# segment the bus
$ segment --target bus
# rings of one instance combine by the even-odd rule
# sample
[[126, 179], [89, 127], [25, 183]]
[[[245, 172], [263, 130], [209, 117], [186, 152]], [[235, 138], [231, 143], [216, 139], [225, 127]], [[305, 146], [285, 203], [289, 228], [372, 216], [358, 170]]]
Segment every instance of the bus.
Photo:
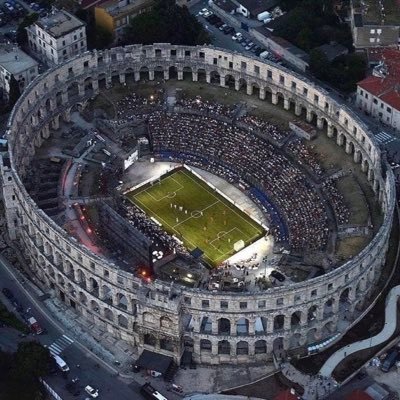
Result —
[[160, 393], [154, 388], [152, 387], [150, 383], [146, 383], [141, 387], [140, 392], [146, 399], [151, 400], [168, 400], [168, 398], [164, 396]]

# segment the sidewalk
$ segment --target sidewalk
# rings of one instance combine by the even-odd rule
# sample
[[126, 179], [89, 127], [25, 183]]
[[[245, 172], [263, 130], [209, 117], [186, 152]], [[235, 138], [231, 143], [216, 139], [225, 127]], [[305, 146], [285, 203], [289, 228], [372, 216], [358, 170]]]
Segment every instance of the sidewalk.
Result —
[[386, 299], [385, 316], [385, 324], [381, 332], [370, 338], [366, 339], [350, 344], [345, 347], [338, 350], [327, 360], [320, 370], [320, 374], [326, 377], [330, 377], [338, 364], [348, 356], [361, 350], [374, 347], [388, 340], [394, 334], [397, 324], [397, 301], [400, 294], [400, 286], [396, 286], [390, 290], [389, 294]]

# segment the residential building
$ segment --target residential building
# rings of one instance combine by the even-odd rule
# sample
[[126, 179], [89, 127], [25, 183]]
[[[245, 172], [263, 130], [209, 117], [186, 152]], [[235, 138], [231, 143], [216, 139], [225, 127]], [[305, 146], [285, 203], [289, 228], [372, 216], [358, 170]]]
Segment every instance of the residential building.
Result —
[[147, 11], [151, 9], [154, 3], [154, 0], [110, 0], [95, 6], [95, 20], [97, 25], [102, 27], [112, 34], [115, 40], [120, 39], [123, 35], [126, 28], [129, 24], [132, 18], [133, 18], [139, 14]]
[[269, 30], [263, 26], [261, 27], [251, 28], [249, 32], [252, 36], [276, 56], [289, 64], [296, 69], [300, 71], [304, 72], [308, 69], [309, 65], [309, 55], [304, 51], [286, 40], [282, 38], [277, 36], [273, 36]]
[[25, 88], [38, 74], [38, 63], [32, 58], [14, 45], [6, 44], [2, 44], [0, 47], [0, 89], [3, 98], [7, 99], [9, 94], [11, 77], [13, 76], [19, 84], [21, 93]]
[[85, 23], [65, 10], [61, 10], [53, 9], [51, 13], [46, 16], [41, 18], [32, 25], [26, 28], [28, 34], [28, 38], [30, 49], [41, 59], [51, 65], [59, 64], [77, 55], [87, 51], [87, 43]]
[[399, 42], [400, 22], [400, 8], [396, 5], [387, 10], [377, 0], [352, 0], [351, 5], [351, 24], [354, 46], [357, 49], [361, 49], [380, 46], [398, 46]]
[[372, 75], [359, 82], [358, 82], [356, 103], [359, 108], [365, 112], [383, 123], [400, 131], [400, 51], [396, 49], [387, 49], [382, 52], [382, 58], [380, 63], [374, 67]]

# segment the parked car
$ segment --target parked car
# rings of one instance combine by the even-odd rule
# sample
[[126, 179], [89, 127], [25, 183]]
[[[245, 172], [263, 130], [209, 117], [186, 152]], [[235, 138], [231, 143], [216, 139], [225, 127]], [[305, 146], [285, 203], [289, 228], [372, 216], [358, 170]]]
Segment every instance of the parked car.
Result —
[[228, 34], [232, 35], [235, 31], [233, 27], [228, 26], [224, 28], [223, 31], [224, 34]]
[[242, 33], [238, 32], [236, 33], [232, 36], [232, 40], [236, 41], [243, 38], [243, 37]]
[[281, 272], [274, 270], [273, 270], [270, 275], [274, 278], [278, 280], [280, 282], [286, 281], [285, 280], [286, 278], [285, 277]]
[[96, 398], [100, 395], [99, 394], [98, 390], [93, 388], [92, 386], [88, 385], [85, 388], [86, 393], [88, 393], [92, 398]]
[[256, 45], [252, 42], [249, 42], [245, 48], [247, 50], [249, 50], [254, 46]]
[[399, 357], [399, 349], [395, 348], [390, 349], [387, 354], [380, 367], [383, 372], [389, 372], [389, 371], [394, 365], [398, 359]]
[[209, 10], [206, 8], [201, 9], [198, 13], [198, 15], [203, 16], [204, 16], [205, 13], [209, 13]]
[[228, 26], [227, 24], [223, 23], [222, 25], [217, 28], [221, 31], [223, 31], [224, 28]]
[[9, 289], [5, 287], [2, 289], [2, 293], [9, 299], [12, 299], [14, 296], [10, 289]]

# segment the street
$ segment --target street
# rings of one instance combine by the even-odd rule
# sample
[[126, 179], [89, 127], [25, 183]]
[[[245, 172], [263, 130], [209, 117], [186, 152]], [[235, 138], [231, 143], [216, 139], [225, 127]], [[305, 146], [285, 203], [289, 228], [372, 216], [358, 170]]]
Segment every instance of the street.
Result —
[[[10, 264], [0, 255], [0, 280], [2, 284], [1, 288], [7, 287], [12, 291], [15, 297], [25, 310], [31, 308], [30, 312], [37, 320], [42, 328], [46, 329], [48, 333], [37, 336], [30, 335], [26, 338], [20, 338], [15, 330], [8, 328], [0, 328], [0, 346], [6, 350], [15, 350], [17, 345], [16, 341], [36, 340], [48, 347], [53, 354], [59, 354], [67, 363], [70, 368], [67, 379], [62, 376], [61, 372], [45, 378], [46, 382], [64, 399], [87, 399], [83, 388], [88, 384], [100, 390], [99, 398], [110, 400], [120, 399], [124, 400], [141, 399], [142, 397], [139, 393], [140, 385], [135, 382], [128, 382], [107, 369], [102, 362], [91, 357], [90, 352], [77, 343], [74, 338], [65, 331], [47, 315], [38, 297], [26, 291], [29, 286], [22, 278], [15, 279], [9, 271]], [[81, 388], [81, 394], [77, 397], [72, 396], [65, 388], [66, 383], [76, 377], [80, 378], [78, 384]], [[8, 299], [1, 293], [1, 301], [12, 311], [16, 312]]]

